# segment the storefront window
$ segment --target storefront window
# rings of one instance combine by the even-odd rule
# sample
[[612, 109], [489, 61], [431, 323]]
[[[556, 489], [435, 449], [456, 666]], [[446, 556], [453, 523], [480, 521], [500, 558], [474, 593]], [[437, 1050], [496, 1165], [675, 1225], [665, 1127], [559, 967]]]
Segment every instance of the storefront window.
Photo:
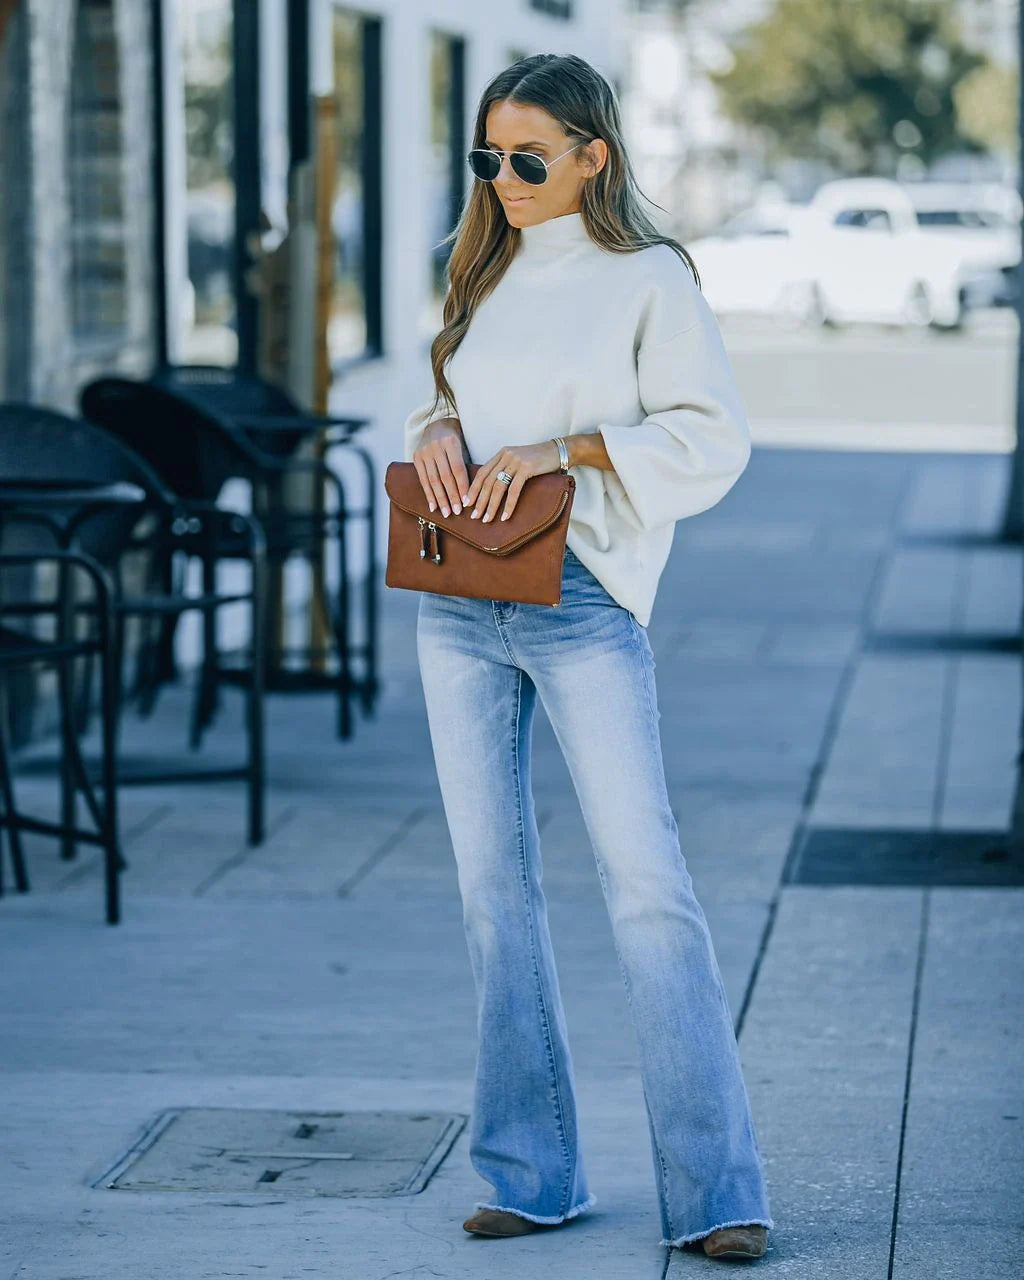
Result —
[[237, 358], [236, 303], [233, 279], [235, 216], [233, 87], [232, 78], [232, 0], [178, 0], [177, 13], [184, 119], [187, 250], [187, 282], [182, 310], [178, 359], [185, 363], [235, 364]]
[[109, 0], [80, 0], [76, 7], [68, 125], [68, 173], [70, 204], [70, 238], [73, 330], [80, 346], [110, 338], [124, 330], [127, 312], [122, 157], [120, 70], [113, 7]]
[[365, 279], [364, 212], [363, 169], [361, 147], [364, 134], [364, 21], [359, 15], [337, 8], [333, 12], [334, 89], [337, 102], [337, 181], [332, 212], [332, 227], [334, 243], [334, 274], [328, 330], [328, 349], [332, 364], [359, 356], [367, 346]]

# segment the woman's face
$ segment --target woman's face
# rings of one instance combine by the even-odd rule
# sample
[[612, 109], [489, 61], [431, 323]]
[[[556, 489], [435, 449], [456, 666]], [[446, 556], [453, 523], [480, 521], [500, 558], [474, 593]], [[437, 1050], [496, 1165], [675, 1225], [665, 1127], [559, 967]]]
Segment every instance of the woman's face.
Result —
[[[603, 167], [608, 147], [601, 139], [563, 155], [573, 144], [553, 117], [539, 107], [506, 102], [494, 104], [488, 113], [485, 146], [506, 152], [516, 150], [531, 151], [549, 164], [557, 157], [562, 156], [548, 171], [546, 181], [538, 186], [525, 182], [512, 170], [507, 154], [502, 157], [502, 166], [493, 184], [509, 223], [518, 227], [540, 223], [554, 217], [580, 211], [583, 182]], [[587, 159], [587, 149], [593, 154], [596, 167]]]

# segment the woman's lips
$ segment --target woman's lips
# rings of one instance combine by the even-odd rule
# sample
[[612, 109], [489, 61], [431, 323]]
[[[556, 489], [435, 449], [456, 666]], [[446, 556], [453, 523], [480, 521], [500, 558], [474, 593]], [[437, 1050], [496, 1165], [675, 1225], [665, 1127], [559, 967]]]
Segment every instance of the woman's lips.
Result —
[[532, 197], [521, 197], [519, 198], [508, 198], [507, 203], [512, 204], [524, 203]]

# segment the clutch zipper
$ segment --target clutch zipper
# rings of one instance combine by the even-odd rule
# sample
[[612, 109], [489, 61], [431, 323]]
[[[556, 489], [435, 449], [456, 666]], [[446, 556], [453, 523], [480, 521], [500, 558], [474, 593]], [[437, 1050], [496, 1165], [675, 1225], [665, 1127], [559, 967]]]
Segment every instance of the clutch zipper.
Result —
[[421, 537], [420, 558], [425, 558], [428, 554], [428, 539], [433, 548], [432, 558], [435, 563], [440, 563], [441, 559], [438, 528], [435, 522], [427, 521], [423, 516], [417, 516]]
[[[500, 555], [509, 553], [528, 541], [539, 532], [555, 523], [564, 509], [569, 499], [569, 492], [565, 491], [555, 513], [539, 525], [525, 531], [517, 538], [502, 546], [481, 547], [473, 540], [460, 535], [455, 526], [446, 527], [446, 532], [471, 546]], [[432, 540], [435, 551], [431, 558], [437, 563], [441, 562], [439, 542], [439, 527], [435, 522], [427, 520], [419, 514], [411, 513], [416, 515], [421, 535], [421, 544], [420, 557], [424, 559], [428, 555], [427, 544], [428, 535]]]

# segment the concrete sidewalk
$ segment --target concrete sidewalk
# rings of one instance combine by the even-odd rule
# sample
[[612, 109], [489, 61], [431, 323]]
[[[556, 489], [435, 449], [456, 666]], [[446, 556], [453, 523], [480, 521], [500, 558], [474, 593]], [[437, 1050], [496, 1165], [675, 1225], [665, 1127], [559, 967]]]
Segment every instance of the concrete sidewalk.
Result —
[[[686, 856], [715, 940], [737, 1026], [777, 1225], [763, 1267], [789, 1277], [994, 1279], [1021, 1273], [1024, 1104], [1020, 1067], [1022, 894], [1015, 864], [980, 854], [964, 863], [967, 885], [955, 884], [957, 840], [1007, 827], [1021, 702], [1021, 554], [987, 539], [997, 525], [1007, 470], [1006, 458], [758, 450], [738, 487], [717, 509], [681, 525], [652, 622], [666, 770]], [[97, 854], [61, 864], [52, 841], [29, 841], [33, 893], [0, 899], [0, 1001], [3, 1007], [0, 1276], [36, 1280], [292, 1277], [650, 1280], [717, 1272], [727, 1264], [661, 1247], [654, 1180], [632, 1030], [593, 859], [567, 772], [547, 722], [539, 716], [534, 769], [549, 909], [578, 1078], [583, 1151], [598, 1205], [563, 1230], [501, 1242], [468, 1237], [459, 1224], [490, 1191], [467, 1163], [465, 1128], [423, 1190], [413, 1196], [314, 1198], [279, 1192], [118, 1191], [94, 1186], [166, 1107], [469, 1112], [475, 1047], [474, 1002], [455, 873], [433, 766], [414, 655], [415, 594], [385, 591], [382, 707], [348, 744], [335, 740], [330, 700], [270, 698], [270, 835], [258, 850], [246, 847], [240, 785], [125, 790], [124, 923], [104, 925]], [[171, 690], [151, 723], [125, 722], [128, 755], [175, 750], [186, 741], [186, 697]], [[239, 749], [240, 703], [229, 694], [203, 755], [227, 758]], [[53, 784], [28, 760], [17, 783], [26, 810], [53, 809]], [[958, 833], [942, 855], [914, 853], [929, 832]]]

